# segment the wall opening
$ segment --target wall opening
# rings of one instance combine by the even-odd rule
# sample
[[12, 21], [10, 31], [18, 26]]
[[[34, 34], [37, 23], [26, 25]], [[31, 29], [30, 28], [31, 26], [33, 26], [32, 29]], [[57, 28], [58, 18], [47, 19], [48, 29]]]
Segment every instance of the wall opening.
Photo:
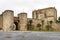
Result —
[[15, 30], [20, 30], [18, 28], [18, 24], [19, 23], [15, 22], [14, 23], [16, 26]]

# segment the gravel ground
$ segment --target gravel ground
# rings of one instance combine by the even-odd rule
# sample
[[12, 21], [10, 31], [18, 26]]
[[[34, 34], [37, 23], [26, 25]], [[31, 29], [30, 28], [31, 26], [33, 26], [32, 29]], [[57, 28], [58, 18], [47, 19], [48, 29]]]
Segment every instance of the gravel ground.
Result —
[[15, 31], [7, 32], [0, 31], [0, 40], [60, 40], [60, 32], [32, 32], [30, 31], [31, 32], [27, 31], [23, 32], [19, 31]]

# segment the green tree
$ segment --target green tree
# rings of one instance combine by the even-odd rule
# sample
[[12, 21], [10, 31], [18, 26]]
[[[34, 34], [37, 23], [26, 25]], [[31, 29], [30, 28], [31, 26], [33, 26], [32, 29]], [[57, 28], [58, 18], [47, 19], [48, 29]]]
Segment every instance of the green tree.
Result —
[[58, 17], [58, 23], [60, 23], [60, 17]]
[[30, 27], [32, 24], [32, 20], [29, 20]]
[[38, 29], [40, 26], [41, 28], [41, 24], [37, 24]]
[[33, 26], [32, 28], [32, 20], [29, 20], [28, 25], [27, 23], [28, 27], [28, 30], [32, 30]]
[[53, 30], [52, 27], [53, 21], [50, 21], [50, 25], [52, 30]]
[[60, 22], [60, 17], [58, 19]]
[[39, 23], [38, 22], [37, 26], [39, 29], [40, 31], [41, 29], [41, 24]]
[[42, 29], [43, 31], [44, 20], [41, 20], [42, 25]]
[[48, 24], [47, 26], [46, 24], [47, 31], [49, 31], [49, 30], [51, 27], [52, 26]]

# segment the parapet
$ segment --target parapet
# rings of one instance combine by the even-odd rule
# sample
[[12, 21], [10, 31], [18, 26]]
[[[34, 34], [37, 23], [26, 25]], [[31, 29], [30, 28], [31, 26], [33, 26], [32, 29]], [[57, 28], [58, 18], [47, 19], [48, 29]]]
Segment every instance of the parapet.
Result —
[[23, 12], [21, 13], [17, 14], [19, 15], [27, 15], [27, 13]]
[[53, 9], [57, 9], [54, 7], [50, 7], [46, 8], [40, 9], [37, 9], [41, 11], [42, 10]]
[[12, 12], [13, 13], [15, 11], [10, 10], [6, 10], [2, 13], [8, 12]]
[[34, 10], [32, 13], [36, 12], [37, 14], [37, 11], [41, 12], [44, 11], [51, 9], [53, 9], [57, 11], [55, 7], [47, 7], [49, 8], [38, 9], [38, 10]]

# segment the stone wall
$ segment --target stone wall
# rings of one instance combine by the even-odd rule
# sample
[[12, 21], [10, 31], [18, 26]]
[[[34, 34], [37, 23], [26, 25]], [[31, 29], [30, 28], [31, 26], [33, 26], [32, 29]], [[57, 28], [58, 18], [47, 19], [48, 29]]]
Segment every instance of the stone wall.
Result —
[[6, 31], [11, 31], [13, 26], [13, 13], [15, 13], [11, 10], [7, 10], [3, 12], [3, 30]]
[[52, 16], [55, 23], [57, 19], [57, 10], [53, 7], [50, 8], [47, 8], [46, 11], [46, 15], [48, 18], [46, 19], [51, 18], [48, 20], [52, 19]]
[[26, 31], [27, 29], [27, 13], [20, 13], [19, 15], [18, 13], [19, 21], [19, 29], [22, 31]]
[[42, 23], [41, 20], [44, 20], [44, 28], [46, 26], [48, 22], [53, 21], [53, 26], [56, 22], [57, 18], [57, 9], [56, 11], [55, 7], [50, 7], [48, 8], [47, 8], [35, 10], [32, 12], [33, 24], [34, 25], [38, 24], [39, 22]]
[[0, 15], [0, 29], [4, 28], [3, 27], [3, 17], [4, 16]]
[[[2, 14], [2, 15], [0, 15], [0, 28], [3, 28], [4, 31], [9, 31], [12, 30], [12, 27], [13, 27], [14, 22], [17, 22], [18, 23], [18, 29], [22, 31], [26, 31], [27, 30], [27, 23], [30, 20], [34, 21], [32, 22], [32, 24], [37, 29], [36, 26], [38, 24], [40, 23], [42, 25], [42, 23], [41, 20], [44, 20], [44, 25], [43, 26], [45, 27], [49, 21], [53, 21], [53, 26], [52, 27], [55, 29], [57, 24], [56, 24], [56, 20], [57, 20], [57, 11], [55, 7], [49, 7], [50, 8], [38, 9], [38, 10], [35, 10], [32, 12], [32, 18], [29, 18], [29, 19], [27, 18], [27, 13], [25, 13], [23, 12], [23, 13], [18, 14], [18, 17], [15, 17], [13, 15], [14, 12], [12, 10], [5, 10]], [[28, 19], [28, 20], [27, 20]]]
[[32, 12], [32, 18], [35, 19], [40, 19], [41, 18], [42, 19], [48, 17], [54, 17], [54, 18], [56, 22], [57, 16], [57, 12], [55, 8], [54, 7], [50, 7], [48, 8], [47, 8], [35, 10]]

